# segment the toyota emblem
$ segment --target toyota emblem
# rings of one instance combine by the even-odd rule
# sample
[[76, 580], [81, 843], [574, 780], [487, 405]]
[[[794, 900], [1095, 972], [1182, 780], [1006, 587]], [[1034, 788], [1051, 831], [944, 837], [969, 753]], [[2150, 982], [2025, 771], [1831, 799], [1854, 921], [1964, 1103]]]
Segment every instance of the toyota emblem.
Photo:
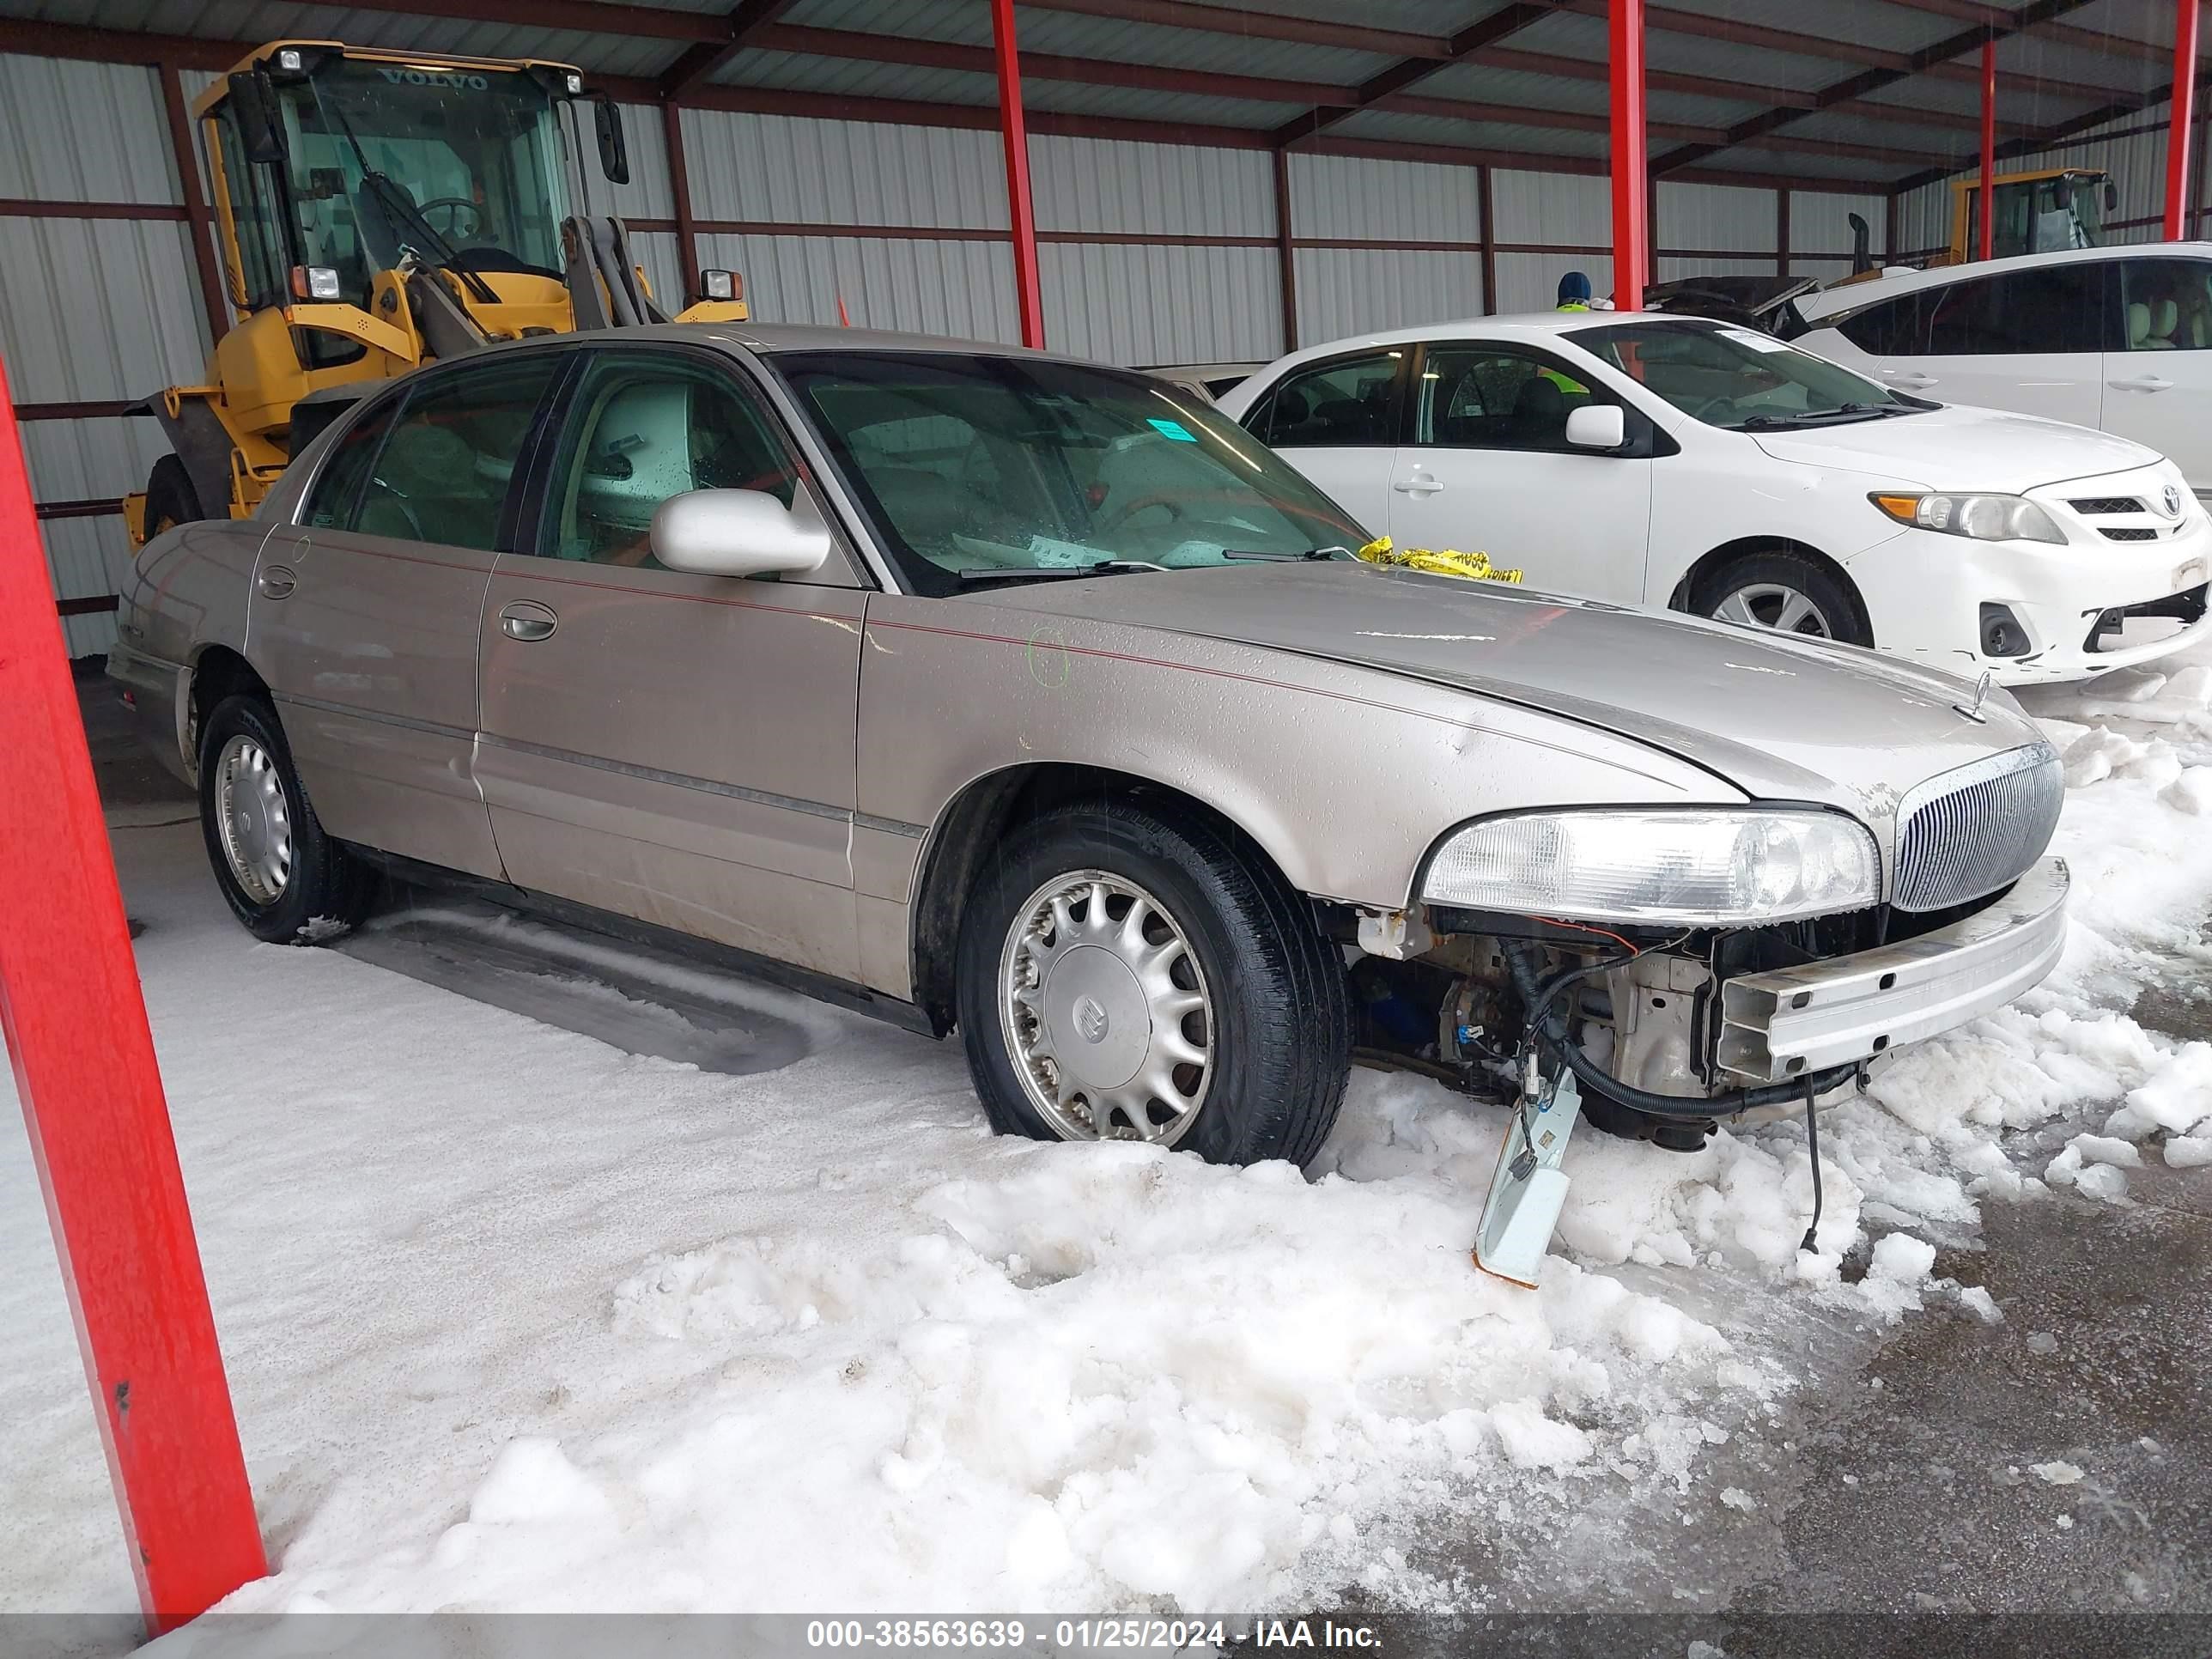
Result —
[[2181, 515], [2183, 498], [2179, 487], [2169, 484], [2164, 488], [2163, 496], [2164, 504], [2167, 516], [2178, 518]]

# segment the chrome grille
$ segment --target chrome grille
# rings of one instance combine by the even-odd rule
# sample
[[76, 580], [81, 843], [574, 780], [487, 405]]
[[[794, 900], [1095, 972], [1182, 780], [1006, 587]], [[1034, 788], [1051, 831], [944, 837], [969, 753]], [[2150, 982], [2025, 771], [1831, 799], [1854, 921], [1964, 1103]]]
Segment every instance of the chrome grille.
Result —
[[2039, 743], [1984, 758], [1926, 781], [1906, 793], [1899, 805], [1893, 902], [1903, 910], [1928, 911], [1965, 902], [1997, 890], [2016, 879], [2041, 856], [2055, 829], [2064, 795], [2061, 761], [2050, 744]]

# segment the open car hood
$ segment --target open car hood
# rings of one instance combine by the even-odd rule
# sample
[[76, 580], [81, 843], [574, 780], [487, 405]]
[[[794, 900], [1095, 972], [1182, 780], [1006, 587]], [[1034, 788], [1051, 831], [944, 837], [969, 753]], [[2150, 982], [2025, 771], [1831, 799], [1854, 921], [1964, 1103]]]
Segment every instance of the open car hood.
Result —
[[1977, 724], [1953, 706], [1973, 701], [1972, 683], [1851, 647], [1806, 642], [1756, 629], [1568, 599], [1516, 587], [1339, 562], [1304, 564], [1255, 563], [992, 588], [990, 604], [1060, 617], [1152, 628], [1382, 669], [1545, 710], [1660, 748], [1713, 772], [1756, 798], [1821, 801], [1875, 821], [1890, 819], [1900, 793], [1929, 775], [2040, 737], [2005, 693], [1991, 690]]

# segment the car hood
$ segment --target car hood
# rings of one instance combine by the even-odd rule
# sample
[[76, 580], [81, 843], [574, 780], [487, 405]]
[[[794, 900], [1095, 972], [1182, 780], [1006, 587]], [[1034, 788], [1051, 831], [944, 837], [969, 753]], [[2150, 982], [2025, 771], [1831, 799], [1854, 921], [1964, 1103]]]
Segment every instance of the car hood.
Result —
[[1784, 461], [1875, 475], [1884, 480], [1941, 490], [2020, 494], [2035, 487], [2148, 465], [2160, 459], [2155, 453], [2127, 439], [2045, 418], [1948, 404], [1925, 412], [1830, 426], [1749, 434], [1765, 453]]
[[1803, 642], [1759, 630], [1442, 576], [1334, 561], [1308, 564], [1249, 564], [992, 588], [990, 604], [1064, 617], [1140, 626], [1373, 667], [1544, 710], [1662, 749], [1714, 773], [1756, 799], [1810, 800], [1842, 807], [1886, 830], [1899, 794], [1923, 779], [1987, 755], [2036, 741], [2041, 735], [2004, 692], [1990, 690], [1978, 723], [1954, 706], [1974, 702], [1972, 684], [1855, 648]]

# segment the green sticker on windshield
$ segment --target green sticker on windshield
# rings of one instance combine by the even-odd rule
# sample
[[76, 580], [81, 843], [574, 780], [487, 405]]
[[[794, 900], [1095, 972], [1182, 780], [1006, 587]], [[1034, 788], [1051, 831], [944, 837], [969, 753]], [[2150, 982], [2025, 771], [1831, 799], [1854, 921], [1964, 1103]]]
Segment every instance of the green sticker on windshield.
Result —
[[1197, 442], [1195, 435], [1178, 422], [1170, 419], [1153, 418], [1147, 422], [1154, 428], [1170, 440], [1185, 442]]

